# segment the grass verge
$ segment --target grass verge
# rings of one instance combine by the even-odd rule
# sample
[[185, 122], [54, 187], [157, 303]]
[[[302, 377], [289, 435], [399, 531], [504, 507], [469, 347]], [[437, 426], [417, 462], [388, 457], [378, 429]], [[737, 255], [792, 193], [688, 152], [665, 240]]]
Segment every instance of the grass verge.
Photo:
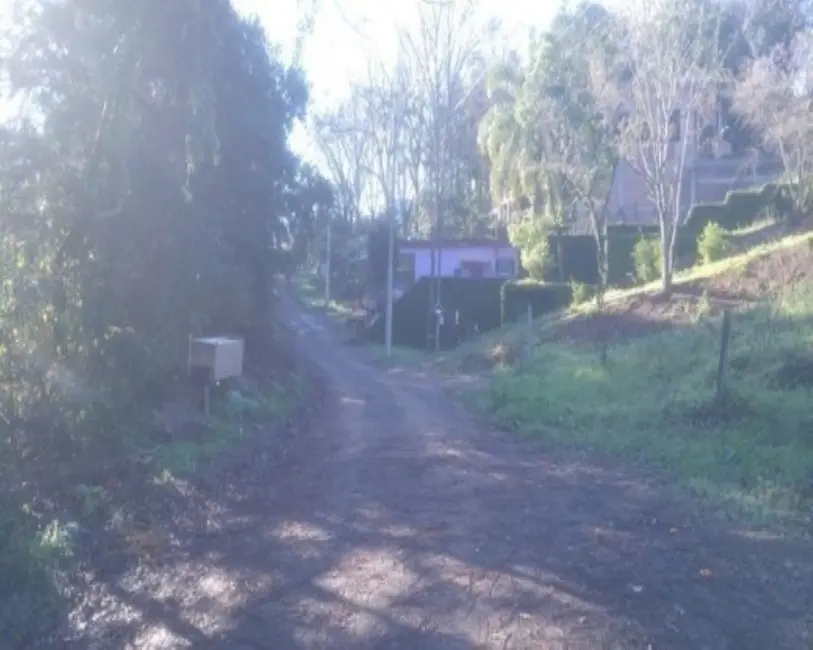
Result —
[[554, 442], [557, 447], [604, 452], [629, 459], [639, 459], [676, 472], [699, 492], [716, 502], [729, 505], [763, 522], [781, 517], [810, 514], [813, 497], [813, 443], [810, 408], [813, 402], [813, 289], [800, 286], [769, 303], [746, 309], [734, 315], [727, 400], [713, 404], [719, 351], [719, 323], [702, 318], [693, 326], [625, 341], [611, 348], [607, 365], [600, 364], [595, 350], [552, 341], [536, 348], [528, 362], [495, 373], [484, 403], [486, 409], [500, 425]]
[[171, 441], [153, 450], [150, 455], [151, 462], [160, 479], [166, 480], [173, 476], [193, 474], [202, 466], [226, 453], [260, 429], [288, 420], [300, 405], [306, 394], [307, 382], [301, 375], [291, 374], [284, 383], [277, 383], [259, 393], [238, 389], [232, 389], [221, 395], [213, 405], [211, 421], [191, 439]]

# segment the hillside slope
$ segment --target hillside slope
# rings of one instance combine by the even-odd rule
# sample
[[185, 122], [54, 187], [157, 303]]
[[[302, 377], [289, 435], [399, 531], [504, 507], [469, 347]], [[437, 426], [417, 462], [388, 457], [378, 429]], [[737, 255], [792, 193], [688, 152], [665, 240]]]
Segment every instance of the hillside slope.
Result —
[[[662, 299], [654, 285], [611, 295], [602, 314], [584, 305], [528, 326], [509, 328], [467, 345], [437, 362], [446, 371], [475, 373], [486, 377], [478, 403], [499, 425], [548, 440], [558, 447], [605, 452], [674, 470], [700, 492], [763, 519], [768, 515], [807, 515], [813, 506], [813, 415], [809, 409], [813, 401], [813, 234], [801, 234], [765, 245], [719, 263], [693, 269], [679, 278], [672, 299]], [[720, 342], [720, 315], [723, 309], [731, 310], [733, 324], [725, 399], [714, 401]]]

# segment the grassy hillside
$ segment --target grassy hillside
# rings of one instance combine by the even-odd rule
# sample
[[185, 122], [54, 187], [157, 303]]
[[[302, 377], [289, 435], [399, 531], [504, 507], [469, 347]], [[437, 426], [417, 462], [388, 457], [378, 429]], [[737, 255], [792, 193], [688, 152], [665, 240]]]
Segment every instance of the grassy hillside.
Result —
[[718, 405], [713, 404], [718, 357], [719, 336], [715, 321], [703, 320], [696, 325], [625, 341], [611, 349], [606, 365], [600, 364], [594, 351], [572, 343], [555, 343], [538, 347], [529, 363], [496, 372], [486, 407], [501, 424], [572, 447], [587, 447], [652, 460], [683, 475], [700, 489], [751, 507], [796, 510], [810, 504], [804, 502], [813, 495], [813, 442], [810, 406], [813, 402], [813, 290], [805, 286], [770, 304], [738, 313], [734, 319], [729, 380], [730, 398]]
[[[761, 518], [781, 514], [806, 514], [813, 504], [813, 235], [802, 234], [765, 244], [722, 262], [689, 270], [679, 278], [672, 300], [660, 299], [654, 285], [612, 294], [607, 309], [598, 315], [590, 306], [576, 307], [528, 327], [506, 328], [442, 357], [436, 363], [447, 371], [483, 374], [489, 378], [477, 402], [501, 426], [549, 441], [559, 448], [597, 451], [672, 470], [703, 494]], [[731, 310], [733, 327], [728, 378], [728, 398], [719, 404], [714, 402], [722, 309]]]

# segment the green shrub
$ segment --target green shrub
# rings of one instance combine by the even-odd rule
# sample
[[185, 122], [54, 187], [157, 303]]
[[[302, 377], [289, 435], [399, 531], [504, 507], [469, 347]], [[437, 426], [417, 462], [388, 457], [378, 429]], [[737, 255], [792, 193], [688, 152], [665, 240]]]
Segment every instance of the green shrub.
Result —
[[[633, 251], [637, 242], [643, 237], [655, 239], [659, 238], [659, 226], [636, 226], [616, 225], [608, 228], [608, 281], [611, 286], [626, 283], [630, 277], [636, 277], [636, 271], [633, 259]], [[598, 284], [598, 275], [595, 238], [591, 235], [576, 235], [562, 237], [564, 277], [569, 282], [577, 282], [593, 285]], [[678, 232], [676, 246], [676, 258], [693, 264], [696, 260], [697, 234], [688, 229], [682, 229]], [[555, 247], [552, 241], [551, 250], [555, 252]], [[553, 262], [559, 262], [554, 255]]]
[[526, 316], [529, 303], [534, 318], [542, 315], [568, 306], [572, 300], [572, 289], [570, 284], [560, 283], [542, 283], [528, 280], [516, 282], [507, 282], [503, 284], [501, 292], [501, 309], [503, 322], [516, 321]]
[[714, 222], [707, 223], [698, 239], [697, 246], [699, 258], [702, 264], [707, 264], [724, 258], [731, 252], [731, 244], [728, 231], [718, 224]]
[[660, 239], [641, 237], [636, 243], [633, 249], [632, 256], [635, 275], [636, 279], [642, 283], [653, 281], [659, 277], [661, 271], [662, 259], [661, 244]]
[[533, 216], [527, 216], [518, 222], [509, 226], [508, 233], [511, 243], [519, 249], [521, 265], [531, 278], [542, 281], [547, 273], [551, 266], [551, 247], [549, 241], [549, 230], [544, 222]]
[[586, 303], [593, 299], [596, 294], [596, 288], [595, 286], [580, 282], [571, 281], [572, 305], [578, 305]]

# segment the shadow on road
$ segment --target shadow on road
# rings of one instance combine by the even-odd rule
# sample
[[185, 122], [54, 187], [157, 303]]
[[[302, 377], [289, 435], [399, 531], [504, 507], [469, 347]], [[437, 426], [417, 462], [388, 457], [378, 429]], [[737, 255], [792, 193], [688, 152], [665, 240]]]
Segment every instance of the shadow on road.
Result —
[[315, 339], [306, 342], [311, 355], [318, 359], [327, 387], [323, 407], [307, 425], [267, 439], [213, 480], [178, 492], [173, 497], [188, 515], [170, 531], [178, 543], [174, 555], [153, 568], [109, 578], [107, 591], [129, 615], [119, 623], [109, 620], [105, 638], [122, 648], [273, 649], [466, 649], [485, 648], [750, 650], [810, 648], [813, 552], [808, 544], [728, 530], [693, 517], [654, 486], [617, 471], [586, 464], [556, 463], [530, 444], [487, 429], [453, 407], [433, 378], [396, 377], [355, 362], [349, 351]]

